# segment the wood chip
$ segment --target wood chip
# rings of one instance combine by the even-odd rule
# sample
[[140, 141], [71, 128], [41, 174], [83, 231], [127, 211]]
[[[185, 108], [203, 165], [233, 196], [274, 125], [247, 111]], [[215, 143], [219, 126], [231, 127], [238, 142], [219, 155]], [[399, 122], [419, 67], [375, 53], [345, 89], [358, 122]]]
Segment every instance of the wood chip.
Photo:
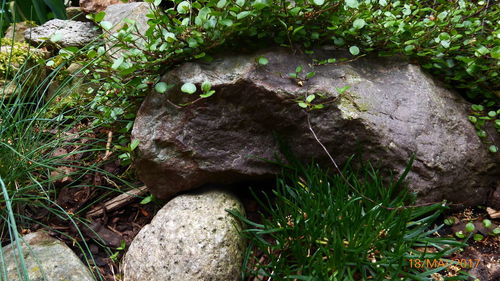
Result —
[[500, 211], [496, 210], [492, 209], [494, 208], [487, 207], [487, 212], [492, 219], [495, 219], [500, 218]]

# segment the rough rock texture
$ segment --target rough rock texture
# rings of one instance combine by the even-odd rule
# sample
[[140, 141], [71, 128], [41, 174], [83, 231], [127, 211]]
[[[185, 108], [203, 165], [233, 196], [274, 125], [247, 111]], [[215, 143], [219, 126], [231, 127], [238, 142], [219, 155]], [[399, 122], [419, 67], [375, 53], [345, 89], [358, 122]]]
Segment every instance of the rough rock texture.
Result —
[[26, 40], [35, 46], [44, 42], [48, 39], [57, 34], [60, 34], [61, 38], [56, 43], [62, 47], [74, 46], [77, 47], [82, 47], [95, 40], [102, 32], [96, 28], [93, 23], [68, 20], [53, 19], [40, 26], [32, 28], [26, 30], [25, 35]]
[[7, 30], [5, 32], [4, 38], [12, 39], [14, 41], [19, 42], [23, 42], [25, 41], [24, 37], [24, 33], [28, 28], [32, 27], [32, 25], [26, 22], [19, 22], [9, 26]]
[[123, 0], [81, 0], [79, 1], [80, 5], [80, 8], [86, 13], [96, 13], [104, 10], [109, 6], [115, 4], [119, 4], [125, 2], [135, 2], [135, 0], [121, 1]]
[[110, 32], [116, 31], [122, 27], [124, 23], [123, 20], [126, 19], [134, 20], [140, 34], [144, 34], [149, 27], [147, 23], [148, 18], [145, 16], [151, 11], [151, 7], [149, 3], [143, 2], [137, 2], [139, 3], [118, 4], [110, 6], [105, 10], [105, 16], [103, 20], [112, 23], [113, 27]]
[[88, 22], [92, 22], [91, 20], [86, 18], [86, 15], [85, 15], [80, 7], [67, 7], [66, 10], [66, 14], [68, 19], [77, 21]]
[[151, 223], [143, 228], [135, 238], [125, 255], [123, 264], [124, 280], [129, 281], [192, 281], [196, 280], [211, 281], [226, 281], [239, 280], [240, 272], [245, 244], [243, 239], [238, 233], [239, 224], [225, 209], [236, 210], [242, 213], [244, 212], [243, 206], [236, 197], [230, 193], [216, 189], [206, 189], [201, 191], [177, 196], [169, 202], [156, 214]]
[[[154, 194], [161, 198], [167, 198], [180, 191], [192, 189], [207, 183], [226, 183], [272, 175], [276, 169], [260, 159], [273, 159], [278, 149], [273, 132], [287, 141], [297, 156], [305, 161], [315, 158], [331, 167], [324, 152], [314, 139], [307, 125], [306, 112], [297, 106], [297, 100], [304, 100], [308, 94], [322, 95], [324, 99], [318, 98], [312, 103], [325, 102], [326, 108], [309, 112], [311, 124], [322, 142], [340, 163], [361, 148], [365, 157], [385, 167], [401, 172], [405, 168], [412, 153], [417, 153], [413, 168], [407, 178], [410, 182], [412, 190], [419, 193], [421, 201], [438, 201], [445, 199], [466, 204], [484, 203], [493, 185], [493, 175], [498, 172], [498, 166], [476, 135], [474, 128], [467, 119], [468, 104], [459, 96], [437, 84], [418, 67], [398, 58], [363, 58], [350, 62], [311, 66], [313, 56], [293, 54], [281, 48], [248, 55], [227, 55], [210, 63], [186, 63], [166, 74], [161, 80], [177, 86], [165, 94], [152, 94], [147, 97], [138, 113], [132, 137], [140, 141], [137, 166], [140, 178]], [[208, 80], [216, 91], [214, 96], [179, 109], [168, 102], [167, 97], [175, 103], [184, 103], [197, 97], [180, 93], [180, 85], [189, 82], [199, 85]], [[301, 64], [305, 69], [299, 76], [303, 78], [311, 70], [317, 74], [307, 81], [297, 81], [286, 76]], [[320, 59], [346, 57], [347, 55], [325, 48], [315, 52], [314, 58]], [[261, 55], [269, 59], [269, 65], [259, 67], [254, 60]], [[349, 90], [341, 94], [335, 89], [350, 85]]]
[[489, 198], [488, 202], [488, 206], [489, 206], [497, 210], [500, 210], [500, 182], [498, 182], [496, 187], [492, 192], [492, 193]]
[[[40, 231], [25, 235], [22, 239], [24, 240], [22, 248], [28, 274], [31, 281], [94, 281], [91, 273], [81, 261], [64, 243], [47, 235], [46, 233]], [[16, 269], [19, 262], [17, 248], [14, 244], [3, 247], [3, 251], [6, 263], [2, 265], [7, 269], [7, 280], [24, 280], [18, 273]]]
[[[463, 255], [466, 257], [465, 261], [470, 263], [471, 260], [474, 261], [474, 265], [472, 269], [468, 270], [468, 273], [478, 279], [473, 280], [500, 280], [500, 259], [497, 254], [492, 253], [490, 254], [486, 254], [479, 251], [473, 247], [467, 247]], [[475, 263], [478, 261], [478, 264]]]
[[0, 100], [7, 99], [11, 97], [18, 91], [20, 91], [21, 87], [16, 83], [12, 81], [10, 81], [0, 80]]
[[[140, 34], [144, 34], [150, 26], [147, 23], [148, 19], [146, 16], [151, 10], [151, 4], [144, 2], [138, 2], [136, 3], [118, 4], [109, 6], [105, 11], [105, 16], [103, 20], [111, 23], [113, 26], [108, 32], [112, 34], [116, 32], [123, 27], [124, 19], [129, 19], [135, 21], [135, 25], [136, 29], [133, 29]], [[106, 45], [110, 48], [115, 44], [112, 37], [107, 36]], [[143, 46], [144, 39], [138, 37], [136, 41], [137, 46]], [[120, 50], [116, 55], [116, 51], [111, 51], [111, 53], [115, 53], [113, 56], [119, 56]]]

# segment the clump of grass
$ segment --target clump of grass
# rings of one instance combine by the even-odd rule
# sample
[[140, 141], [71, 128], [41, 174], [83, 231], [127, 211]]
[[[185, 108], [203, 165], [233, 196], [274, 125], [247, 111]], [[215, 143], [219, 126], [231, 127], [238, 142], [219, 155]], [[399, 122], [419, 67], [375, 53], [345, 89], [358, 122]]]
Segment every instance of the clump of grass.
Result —
[[[0, 88], [0, 192], [0, 246], [13, 242], [18, 252], [21, 253], [20, 240], [22, 229], [30, 229], [34, 224], [72, 239], [84, 255], [88, 265], [96, 264], [87, 243], [88, 237], [84, 237], [80, 228], [84, 227], [89, 228], [90, 221], [83, 217], [84, 212], [111, 193], [125, 191], [112, 187], [94, 184], [84, 178], [90, 175], [101, 175], [112, 180], [123, 187], [133, 187], [127, 181], [100, 168], [104, 163], [102, 156], [109, 151], [106, 148], [106, 138], [101, 137], [98, 132], [102, 124], [97, 122], [90, 105], [82, 104], [75, 106], [71, 104], [61, 104], [61, 100], [67, 98], [80, 90], [81, 83], [77, 83], [81, 77], [63, 75], [66, 67], [73, 61], [71, 57], [49, 72], [44, 68], [44, 64], [32, 66], [26, 60], [17, 68], [11, 70], [8, 75], [0, 72], [6, 81]], [[89, 201], [75, 212], [70, 212], [58, 204], [58, 194], [63, 186], [55, 184], [62, 178], [70, 178], [64, 181], [64, 188], [85, 188], [96, 193]], [[65, 222], [75, 229], [78, 237], [72, 237], [68, 234], [51, 228], [47, 224], [54, 219]], [[21, 254], [19, 254], [18, 267], [18, 275], [20, 279], [27, 280], [28, 274]], [[2, 251], [0, 248], [0, 280], [7, 280], [2, 262]], [[47, 214], [42, 221], [32, 218], [33, 212], [43, 211]], [[105, 280], [98, 270], [94, 270], [95, 280]], [[103, 246], [111, 256], [112, 250]], [[32, 57], [27, 49], [26, 57]], [[59, 150], [64, 148], [63, 154]], [[32, 82], [36, 78], [37, 83]]]
[[[284, 168], [277, 180], [277, 186], [272, 199], [264, 194], [264, 201], [255, 196], [264, 211], [261, 223], [249, 221], [240, 214], [231, 212], [246, 224], [248, 228], [242, 232], [250, 241], [245, 260], [243, 278], [256, 277], [260, 280], [429, 280], [432, 274], [442, 271], [445, 267], [429, 268], [417, 268], [412, 266], [411, 260], [433, 260], [445, 259], [465, 244], [450, 238], [442, 238], [432, 235], [441, 228], [432, 224], [445, 208], [444, 203], [419, 207], [404, 207], [414, 202], [414, 197], [402, 185], [402, 178], [390, 181], [381, 176], [381, 172], [368, 164], [356, 169], [347, 164], [341, 175], [331, 173], [314, 164], [308, 165], [295, 164]], [[453, 277], [461, 280], [465, 275]]]

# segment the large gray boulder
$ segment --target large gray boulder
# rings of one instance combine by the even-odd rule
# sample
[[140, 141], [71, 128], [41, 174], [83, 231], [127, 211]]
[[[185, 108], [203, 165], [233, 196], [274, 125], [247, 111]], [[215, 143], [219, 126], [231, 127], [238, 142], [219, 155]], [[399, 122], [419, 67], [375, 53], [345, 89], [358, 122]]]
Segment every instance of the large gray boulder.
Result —
[[25, 32], [25, 39], [30, 43], [36, 46], [48, 40], [56, 40], [56, 43], [63, 48], [71, 46], [78, 47], [82, 47], [90, 43], [98, 38], [101, 32], [93, 23], [68, 20], [53, 19], [40, 26], [27, 29]]
[[[22, 251], [29, 279], [32, 281], [93, 281], [94, 279], [89, 270], [75, 254], [75, 253], [62, 242], [41, 231], [28, 234], [22, 237]], [[7, 280], [11, 281], [18, 280], [26, 280], [23, 276], [19, 276], [19, 272], [23, 272], [20, 266], [18, 247], [13, 243], [2, 248], [5, 263], [0, 264], [0, 274], [1, 268], [6, 269], [7, 276]]]
[[[325, 48], [312, 55], [294, 54], [285, 49], [275, 49], [247, 55], [227, 55], [208, 63], [185, 63], [163, 76], [162, 81], [176, 86], [165, 94], [154, 93], [148, 96], [138, 112], [133, 131], [133, 138], [140, 141], [136, 163], [140, 178], [154, 194], [161, 198], [168, 198], [181, 191], [196, 188], [206, 183], [227, 183], [270, 176], [276, 173], [277, 169], [262, 159], [274, 159], [278, 147], [274, 133], [288, 142], [297, 157], [305, 161], [315, 158], [321, 163], [332, 166], [322, 149], [309, 130], [306, 116], [309, 114], [312, 127], [321, 141], [339, 164], [361, 148], [366, 158], [384, 167], [400, 172], [404, 170], [412, 153], [416, 154], [413, 168], [407, 178], [413, 191], [417, 192], [421, 201], [439, 201], [445, 199], [469, 205], [484, 203], [498, 169], [495, 161], [476, 135], [474, 128], [467, 119], [468, 103], [455, 93], [446, 89], [427, 75], [417, 66], [409, 63], [402, 58], [365, 58], [333, 64], [313, 64], [313, 59], [344, 58], [349, 55]], [[214, 96], [183, 107], [175, 107], [173, 103], [181, 104], [194, 100], [197, 96], [180, 93], [182, 83], [193, 83], [199, 87], [205, 81], [209, 81], [217, 92]], [[318, 96], [312, 103], [324, 103], [327, 107], [308, 112], [296, 104], [310, 94]], [[299, 64], [305, 68], [298, 79], [291, 79], [287, 74], [293, 72]], [[254, 61], [261, 56], [268, 58], [270, 63], [262, 67]], [[315, 71], [315, 76], [305, 81], [306, 72]], [[346, 92], [337, 89], [350, 86]]]
[[209, 189], [175, 197], [158, 212], [150, 224], [144, 227], [134, 239], [124, 258], [123, 264], [124, 280], [131, 281], [190, 281], [194, 280], [215, 281], [228, 281], [239, 280], [243, 255], [245, 244], [243, 238], [239, 235], [240, 225], [226, 210], [236, 210], [244, 214], [243, 206], [233, 194], [217, 189]]

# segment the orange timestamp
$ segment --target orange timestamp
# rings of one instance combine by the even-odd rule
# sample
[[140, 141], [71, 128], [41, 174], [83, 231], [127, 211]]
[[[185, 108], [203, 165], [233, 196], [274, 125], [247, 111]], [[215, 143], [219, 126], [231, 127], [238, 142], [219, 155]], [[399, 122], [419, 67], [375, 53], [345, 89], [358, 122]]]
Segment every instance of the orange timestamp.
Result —
[[477, 268], [481, 259], [408, 259], [410, 264], [410, 268], [435, 268], [444, 267], [442, 268], [453, 266], [457, 266], [461, 268]]

